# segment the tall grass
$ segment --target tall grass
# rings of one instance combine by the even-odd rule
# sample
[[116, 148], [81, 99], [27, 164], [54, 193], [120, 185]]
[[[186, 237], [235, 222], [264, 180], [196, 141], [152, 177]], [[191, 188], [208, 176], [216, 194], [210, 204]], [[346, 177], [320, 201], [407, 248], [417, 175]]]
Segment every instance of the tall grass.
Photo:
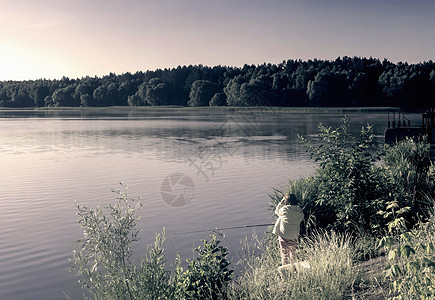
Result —
[[318, 232], [310, 237], [302, 239], [298, 249], [298, 259], [309, 263], [310, 268], [301, 270], [297, 272], [292, 270], [278, 270], [280, 260], [277, 242], [265, 241], [256, 241], [258, 247], [266, 250], [261, 256], [251, 255], [249, 250], [245, 252], [244, 267], [244, 273], [233, 284], [229, 293], [230, 299], [340, 299], [344, 297], [356, 280], [358, 275], [352, 263], [353, 253], [349, 235], [334, 233]]
[[433, 211], [432, 199], [435, 197], [435, 175], [434, 168], [430, 158], [430, 149], [427, 144], [415, 142], [411, 139], [407, 139], [393, 146], [386, 149], [385, 158], [385, 164], [384, 171], [386, 176], [389, 180], [389, 189], [394, 195], [400, 207], [409, 206], [415, 218], [416, 214], [426, 217], [432, 215]]

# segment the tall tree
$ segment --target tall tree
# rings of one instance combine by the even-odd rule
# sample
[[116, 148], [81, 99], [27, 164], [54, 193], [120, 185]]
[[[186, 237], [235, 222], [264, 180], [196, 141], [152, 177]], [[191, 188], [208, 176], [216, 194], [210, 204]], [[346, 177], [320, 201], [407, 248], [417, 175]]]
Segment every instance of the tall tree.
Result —
[[218, 84], [205, 80], [198, 80], [193, 83], [189, 96], [188, 106], [208, 106], [213, 96], [217, 93], [221, 92], [222, 88]]
[[147, 103], [154, 106], [161, 105], [168, 105], [172, 104], [171, 99], [171, 86], [165, 82], [164, 82], [159, 78], [153, 78], [149, 80], [146, 91], [146, 98], [145, 98]]

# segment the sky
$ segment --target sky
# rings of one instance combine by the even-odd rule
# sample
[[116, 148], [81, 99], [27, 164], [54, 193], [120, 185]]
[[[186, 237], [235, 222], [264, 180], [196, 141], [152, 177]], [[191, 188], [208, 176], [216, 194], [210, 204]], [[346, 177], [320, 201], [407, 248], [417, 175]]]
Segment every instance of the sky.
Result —
[[59, 79], [64, 76], [71, 78], [102, 76], [112, 73], [116, 74], [176, 67], [180, 65], [239, 66], [246, 64], [280, 63], [288, 59], [334, 59], [345, 56], [371, 57], [398, 62], [417, 63], [435, 59], [435, 1], [429, 0], [170, 0], [0, 0], [0, 80]]

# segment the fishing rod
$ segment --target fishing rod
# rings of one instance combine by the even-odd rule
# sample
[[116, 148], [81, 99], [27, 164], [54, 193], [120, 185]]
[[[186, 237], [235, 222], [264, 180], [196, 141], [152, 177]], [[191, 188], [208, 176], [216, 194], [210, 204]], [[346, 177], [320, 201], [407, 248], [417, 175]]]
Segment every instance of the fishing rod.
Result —
[[217, 227], [213, 229], [198, 230], [192, 231], [182, 232], [170, 234], [165, 235], [167, 236], [175, 236], [189, 234], [205, 232], [210, 232], [226, 230], [239, 229], [244, 228], [261, 227], [274, 225], [273, 223], [269, 224], [259, 224], [247, 225], [230, 227], [218, 228]]

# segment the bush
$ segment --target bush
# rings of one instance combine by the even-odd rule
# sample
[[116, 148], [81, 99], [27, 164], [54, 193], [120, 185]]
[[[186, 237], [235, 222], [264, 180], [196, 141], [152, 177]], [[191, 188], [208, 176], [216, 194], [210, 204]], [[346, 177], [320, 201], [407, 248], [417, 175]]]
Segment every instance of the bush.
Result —
[[310, 182], [318, 189], [312, 199], [305, 204], [305, 210], [309, 209], [314, 216], [318, 227], [351, 232], [365, 231], [369, 232], [373, 230], [373, 226], [378, 220], [376, 213], [380, 208], [382, 192], [379, 187], [379, 182], [382, 182], [381, 174], [376, 165], [379, 156], [374, 145], [372, 127], [368, 125], [362, 128], [359, 139], [354, 137], [349, 133], [348, 119], [344, 118], [341, 126], [334, 129], [319, 123], [319, 137], [322, 142], [319, 146], [312, 146], [311, 142], [301, 137], [300, 139], [307, 147], [312, 159], [320, 164]]
[[131, 246], [133, 242], [137, 241], [139, 232], [136, 228], [139, 219], [136, 215], [141, 205], [136, 199], [129, 198], [126, 192], [115, 190], [118, 196], [116, 205], [108, 205], [105, 210], [100, 208], [90, 209], [82, 205], [77, 205], [79, 218], [78, 223], [84, 232], [84, 238], [75, 242], [81, 246], [79, 251], [73, 250], [73, 268], [83, 278], [79, 282], [93, 294], [96, 299], [134, 299], [170, 297], [175, 291], [171, 287], [169, 274], [165, 269], [166, 262], [162, 246], [165, 236], [157, 235], [155, 244], [148, 247], [146, 256], [138, 268], [131, 258], [132, 254]]
[[415, 229], [409, 232], [405, 232], [398, 236], [392, 236], [384, 237], [380, 242], [380, 246], [385, 248], [388, 252], [389, 264], [387, 270], [386, 275], [390, 282], [390, 294], [394, 296], [394, 299], [434, 299], [435, 295], [435, 224], [433, 218], [427, 223], [421, 224]]
[[229, 263], [226, 258], [227, 254], [227, 249], [224, 247], [219, 245], [220, 241], [212, 234], [210, 242], [203, 239], [203, 248], [199, 247], [195, 249], [199, 256], [194, 260], [188, 260], [187, 270], [180, 276], [180, 280], [178, 282], [178, 288], [182, 299], [218, 299], [222, 298], [225, 292], [225, 288], [232, 278], [233, 270], [229, 270]]
[[148, 245], [145, 256], [138, 265], [132, 258], [132, 243], [138, 241], [138, 233], [137, 226], [139, 218], [137, 213], [141, 206], [140, 201], [128, 197], [126, 187], [123, 192], [117, 190], [113, 191], [118, 195], [116, 204], [106, 206], [104, 210], [99, 207], [90, 209], [82, 205], [77, 205], [78, 211], [78, 225], [83, 229], [84, 235], [83, 239], [76, 241], [74, 245], [80, 245], [80, 249], [73, 251], [72, 267], [80, 276], [79, 282], [97, 299], [201, 299], [205, 298], [217, 299], [231, 279], [232, 271], [226, 258], [228, 249], [220, 245], [220, 241], [213, 235], [210, 241], [203, 241], [204, 246], [196, 249], [198, 256], [196, 260], [188, 261], [187, 271], [183, 272], [178, 256], [172, 267], [167, 268], [163, 245], [165, 238], [165, 233], [157, 234], [154, 244]]
[[[319, 123], [319, 138], [322, 142], [313, 146], [311, 142], [302, 137], [300, 139], [307, 147], [312, 159], [319, 163], [314, 175], [310, 177], [291, 181], [286, 190], [296, 195], [305, 214], [305, 219], [303, 232], [307, 233], [317, 227], [352, 233], [360, 235], [373, 234], [380, 236], [390, 231], [393, 222], [400, 222], [405, 225], [401, 230], [412, 228], [419, 218], [431, 215], [433, 206], [431, 199], [435, 197], [434, 168], [431, 163], [428, 145], [407, 140], [386, 149], [382, 152], [378, 151], [374, 145], [372, 127], [368, 125], [362, 128], [359, 138], [352, 137], [349, 131], [348, 121], [345, 117], [338, 128], [327, 127]], [[278, 190], [272, 198], [272, 207], [276, 204], [282, 194]]]

